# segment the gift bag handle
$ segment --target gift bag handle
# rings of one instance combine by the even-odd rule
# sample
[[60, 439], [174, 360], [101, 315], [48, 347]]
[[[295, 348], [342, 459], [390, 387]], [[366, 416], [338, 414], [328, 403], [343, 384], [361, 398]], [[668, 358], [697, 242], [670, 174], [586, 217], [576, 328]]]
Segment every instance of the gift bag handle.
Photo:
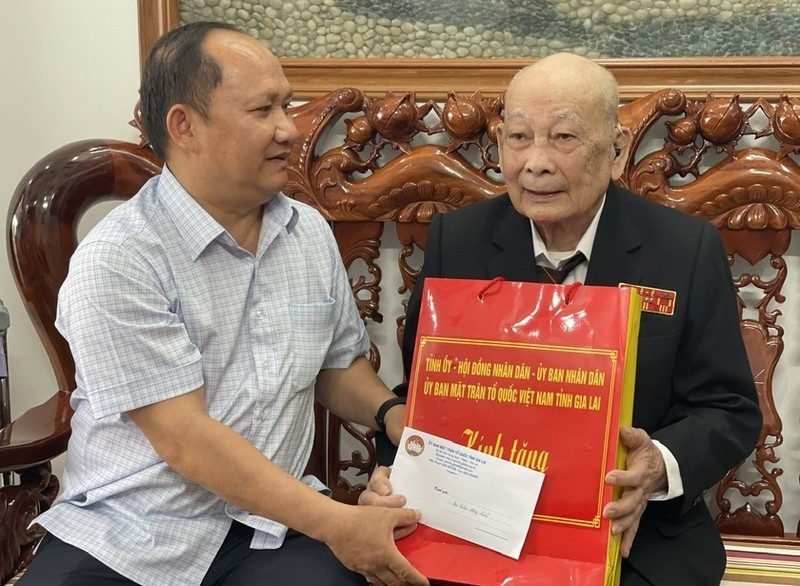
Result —
[[[577, 290], [583, 284], [576, 281], [565, 286], [565, 304], [568, 305], [572, 302]], [[478, 292], [477, 296], [482, 302], [488, 290], [495, 286], [497, 283], [505, 281], [506, 279], [502, 277], [495, 277], [481, 288]]]
[[491, 288], [496, 284], [506, 280], [502, 277], [495, 277], [489, 282], [480, 289], [477, 295], [478, 299], [482, 301], [487, 291]]

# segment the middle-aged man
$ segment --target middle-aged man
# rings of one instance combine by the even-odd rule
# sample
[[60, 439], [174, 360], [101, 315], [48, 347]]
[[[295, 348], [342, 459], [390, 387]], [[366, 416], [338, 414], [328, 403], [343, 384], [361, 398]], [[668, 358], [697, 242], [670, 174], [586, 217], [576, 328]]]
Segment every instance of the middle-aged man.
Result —
[[[256, 40], [220, 23], [194, 23], [175, 29], [159, 39], [148, 58], [141, 87], [142, 115], [154, 150], [167, 161], [162, 173], [148, 182], [136, 196], [110, 213], [77, 248], [59, 298], [57, 325], [69, 343], [76, 363], [76, 388], [70, 401], [74, 409], [63, 491], [54, 506], [36, 520], [48, 530], [21, 584], [26, 586], [109, 585], [359, 585], [428, 584], [397, 550], [392, 536], [396, 527], [414, 527], [417, 510], [342, 505], [322, 493], [320, 481], [303, 475], [314, 439], [313, 406], [315, 397], [339, 416], [376, 428], [375, 413], [397, 400], [372, 370], [365, 356], [369, 345], [332, 232], [316, 211], [281, 194], [287, 179], [287, 157], [298, 133], [286, 110], [293, 95], [277, 59]], [[402, 430], [403, 409], [388, 409], [384, 422], [395, 442]]]
[[[615, 287], [624, 282], [676, 292], [674, 315], [643, 312], [640, 332], [633, 423], [635, 427], [621, 430], [621, 440], [630, 448], [626, 470], [609, 471], [606, 481], [624, 488], [621, 499], [606, 506], [603, 514], [612, 521], [612, 532], [622, 535], [622, 585], [701, 586], [719, 584], [725, 568], [725, 552], [702, 494], [752, 451], [761, 427], [761, 414], [739, 327], [735, 294], [721, 238], [713, 226], [639, 197], [611, 183], [621, 176], [630, 145], [630, 132], [618, 124], [618, 89], [611, 73], [586, 58], [558, 53], [525, 68], [514, 77], [506, 92], [504, 121], [498, 132], [499, 156], [508, 194], [435, 217], [428, 233], [423, 270], [410, 301], [404, 340], [405, 368], [410, 371], [424, 277], [474, 278], [550, 282], [556, 271], [578, 252], [584, 256], [566, 280]], [[387, 468], [378, 468], [360, 502], [368, 504], [402, 505], [402, 495], [391, 495]]]

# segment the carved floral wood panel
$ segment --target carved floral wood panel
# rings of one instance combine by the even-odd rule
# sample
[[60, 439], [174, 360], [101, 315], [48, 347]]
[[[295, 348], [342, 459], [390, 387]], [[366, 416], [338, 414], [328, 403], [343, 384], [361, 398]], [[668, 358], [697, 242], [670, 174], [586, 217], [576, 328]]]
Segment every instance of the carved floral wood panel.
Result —
[[[765, 421], [753, 458], [730, 471], [717, 488], [716, 501], [721, 511], [716, 521], [722, 532], [783, 538], [788, 529], [779, 516], [784, 497], [776, 479], [783, 473], [776, 450], [783, 442], [783, 424], [773, 398], [773, 375], [783, 349], [784, 327], [779, 323], [780, 311], [775, 305], [786, 301], [782, 291], [787, 275], [784, 256], [790, 243], [791, 231], [800, 227], [800, 168], [790, 155], [800, 152], [800, 100], [782, 95], [775, 104], [761, 98], [745, 108], [737, 96], [689, 100], [682, 93], [668, 89], [622, 109], [622, 122], [635, 128], [636, 148], [652, 125], [666, 115], [670, 117], [663, 145], [636, 162], [631, 158], [622, 183], [646, 198], [685, 211], [719, 227], [732, 265], [736, 254], [753, 266], [767, 258], [774, 273], [769, 275], [745, 272], [734, 278], [742, 314], [747, 307], [741, 292], [746, 286], [761, 292], [753, 308], [756, 318], [742, 317], [742, 330]], [[703, 164], [711, 154], [722, 158], [712, 165]], [[755, 468], [757, 479], [743, 473], [747, 467]], [[735, 507], [734, 500], [745, 502]]]

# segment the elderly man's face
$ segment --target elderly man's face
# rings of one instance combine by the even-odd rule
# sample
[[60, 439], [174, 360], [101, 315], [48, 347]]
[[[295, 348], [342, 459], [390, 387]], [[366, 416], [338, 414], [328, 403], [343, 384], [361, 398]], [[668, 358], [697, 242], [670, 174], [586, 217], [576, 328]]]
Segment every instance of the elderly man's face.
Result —
[[510, 197], [517, 211], [533, 220], [550, 250], [569, 250], [575, 246], [597, 211], [610, 180], [619, 178], [624, 166], [623, 156], [615, 156], [614, 141], [621, 136], [604, 112], [597, 91], [573, 85], [545, 82], [533, 75], [516, 85], [507, 95], [505, 119], [498, 136], [500, 160]]

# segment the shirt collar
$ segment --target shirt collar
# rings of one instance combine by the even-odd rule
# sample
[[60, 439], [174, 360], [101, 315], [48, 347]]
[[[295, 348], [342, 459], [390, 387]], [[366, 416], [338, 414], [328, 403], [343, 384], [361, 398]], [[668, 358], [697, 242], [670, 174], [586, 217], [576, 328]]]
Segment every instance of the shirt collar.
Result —
[[532, 220], [530, 221], [533, 241], [533, 246], [535, 257], [535, 262], [541, 265], [543, 264], [549, 268], [557, 268], [564, 261], [578, 252], [582, 252], [585, 257], [587, 262], [590, 260], [594, 242], [597, 232], [600, 217], [605, 204], [606, 196], [604, 195], [602, 199], [601, 204], [590, 224], [573, 251], [567, 254], [561, 260], [556, 260], [547, 249], [541, 237]]
[[297, 209], [297, 202], [282, 193], [278, 193], [273, 197], [263, 206], [263, 210], [261, 230], [256, 258], [260, 258], [269, 246], [284, 230], [289, 234], [291, 234], [299, 219], [299, 212]]
[[[158, 184], [156, 194], [171, 217], [179, 233], [186, 243], [191, 258], [194, 262], [214, 239], [223, 239], [229, 246], [236, 246], [235, 242], [222, 225], [207, 213], [200, 205], [183, 187], [165, 163]], [[280, 192], [263, 206], [262, 223], [258, 249], [259, 258], [269, 245], [285, 227], [290, 234], [296, 224], [298, 214], [293, 201]]]

